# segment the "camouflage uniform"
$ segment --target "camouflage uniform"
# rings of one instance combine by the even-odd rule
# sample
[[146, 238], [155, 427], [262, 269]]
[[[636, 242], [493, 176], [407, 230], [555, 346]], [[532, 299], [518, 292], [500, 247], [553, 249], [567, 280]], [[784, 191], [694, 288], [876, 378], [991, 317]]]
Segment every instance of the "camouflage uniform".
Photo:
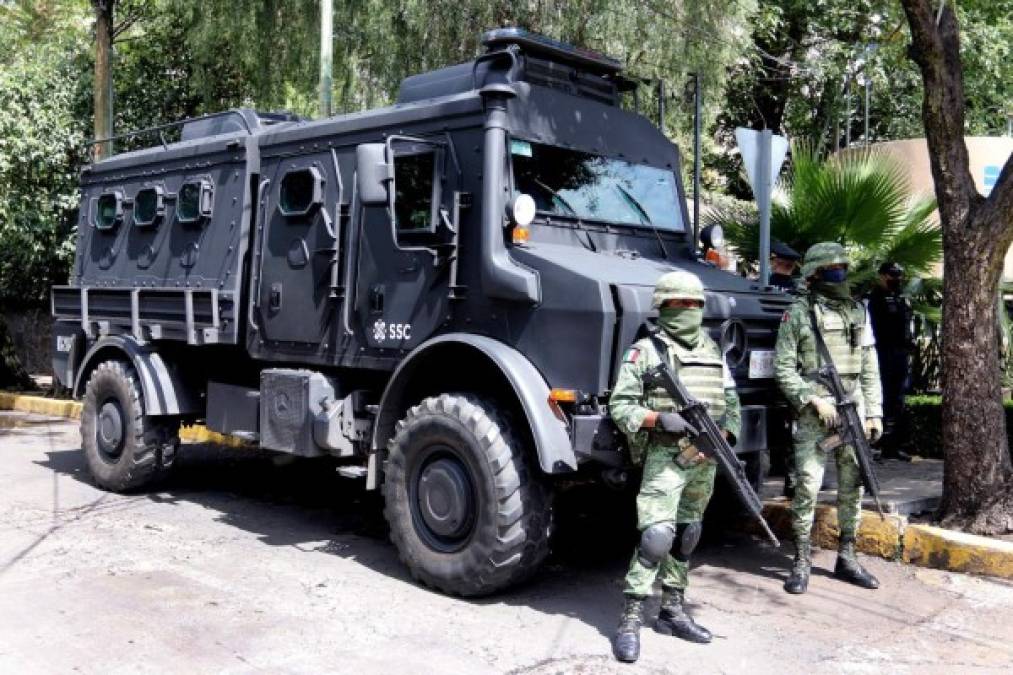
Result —
[[[660, 357], [649, 337], [635, 343], [626, 353], [610, 401], [611, 417], [626, 435], [634, 463], [643, 463], [643, 476], [637, 501], [638, 527], [641, 531], [656, 523], [700, 523], [713, 490], [716, 464], [710, 459], [682, 469], [673, 460], [690, 443], [686, 437], [676, 438], [666, 432], [641, 429], [641, 423], [649, 411], [665, 412], [678, 411], [678, 407], [663, 389], [657, 387], [644, 392], [643, 374], [660, 363]], [[734, 383], [714, 341], [702, 331], [697, 347], [691, 351], [660, 330], [658, 336], [668, 348], [669, 364], [693, 396], [708, 404], [710, 413], [720, 427], [737, 436], [740, 425], [739, 402]], [[635, 553], [626, 578], [625, 593], [636, 595], [649, 595], [656, 577], [660, 576], [663, 586], [684, 589], [688, 583], [688, 561], [678, 560], [670, 554], [657, 568], [647, 568]]]
[[[675, 433], [686, 422], [677, 415], [679, 407], [661, 387], [644, 390], [643, 375], [664, 359], [692, 395], [706, 404], [718, 424], [733, 435], [739, 432], [740, 411], [735, 386], [718, 347], [702, 329], [704, 294], [700, 280], [688, 272], [672, 272], [659, 279], [654, 296], [654, 307], [659, 309], [658, 348], [651, 336], [638, 341], [626, 353], [609, 403], [612, 419], [627, 436], [633, 462], [643, 464], [643, 477], [637, 501], [638, 525], [642, 535], [625, 580], [625, 605], [612, 646], [619, 661], [634, 662], [639, 656], [639, 635], [644, 601], [659, 575], [663, 585], [662, 603], [655, 627], [657, 631], [702, 644], [710, 641], [713, 636], [684, 610], [684, 592], [688, 582], [689, 556], [699, 538], [703, 514], [713, 490], [716, 464], [700, 455], [685, 433]], [[698, 307], [662, 307], [669, 299], [698, 301]], [[649, 414], [659, 413], [652, 428], [642, 428]]]
[[[830, 392], [812, 377], [819, 365], [817, 344], [813, 335], [810, 311], [815, 306], [817, 324], [845, 387], [855, 402], [863, 419], [882, 417], [881, 389], [875, 344], [864, 304], [849, 298], [831, 298], [816, 292], [810, 292], [797, 298], [783, 316], [776, 343], [775, 376], [782, 391], [797, 415], [793, 436], [794, 454], [794, 492], [791, 509], [792, 527], [799, 556], [807, 566], [809, 561], [809, 540], [827, 455], [817, 444], [833, 433], [822, 422], [810, 401], [813, 395], [832, 402]], [[861, 480], [853, 446], [843, 446], [834, 451], [838, 473], [837, 504], [841, 543], [852, 547], [857, 532], [862, 494]], [[807, 251], [803, 277], [809, 278], [819, 269], [817, 264], [847, 263], [843, 250], [838, 244], [817, 244]]]

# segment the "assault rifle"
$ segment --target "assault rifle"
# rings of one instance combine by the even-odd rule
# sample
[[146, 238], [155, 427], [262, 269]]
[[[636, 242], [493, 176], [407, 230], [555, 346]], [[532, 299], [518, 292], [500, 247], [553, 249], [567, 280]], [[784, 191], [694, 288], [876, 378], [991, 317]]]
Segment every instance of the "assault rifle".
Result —
[[882, 520], [886, 518], [879, 497], [880, 489], [879, 482], [872, 465], [873, 453], [866, 437], [863, 423], [858, 413], [856, 404], [846, 392], [823, 337], [819, 331], [814, 311], [810, 311], [810, 318], [819, 358], [822, 363], [817, 369], [816, 380], [827, 388], [834, 399], [838, 414], [838, 423], [832, 435], [817, 444], [825, 452], [833, 451], [844, 445], [850, 445], [854, 448], [862, 483], [872, 497]]
[[768, 538], [775, 547], [779, 547], [780, 543], [763, 517], [761, 500], [748, 481], [743, 465], [707, 411], [705, 404], [693, 397], [669, 367], [666, 359], [667, 349], [656, 336], [651, 335], [662, 362], [643, 375], [645, 385], [662, 387], [680, 407], [679, 414], [700, 433], [692, 439], [693, 445], [706, 456], [714, 459], [730, 483], [737, 497], [744, 506], [759, 522]]

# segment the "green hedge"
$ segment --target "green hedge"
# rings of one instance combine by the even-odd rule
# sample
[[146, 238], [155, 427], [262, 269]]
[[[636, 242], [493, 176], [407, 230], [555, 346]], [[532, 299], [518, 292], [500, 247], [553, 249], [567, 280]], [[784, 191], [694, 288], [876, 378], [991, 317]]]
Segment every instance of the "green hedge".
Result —
[[[941, 425], [941, 395], [914, 395], [906, 397], [906, 405], [910, 415], [911, 431], [911, 446], [914, 452], [922, 457], [942, 458]], [[1013, 401], [1004, 401], [1007, 435], [1012, 454], [1013, 447]]]

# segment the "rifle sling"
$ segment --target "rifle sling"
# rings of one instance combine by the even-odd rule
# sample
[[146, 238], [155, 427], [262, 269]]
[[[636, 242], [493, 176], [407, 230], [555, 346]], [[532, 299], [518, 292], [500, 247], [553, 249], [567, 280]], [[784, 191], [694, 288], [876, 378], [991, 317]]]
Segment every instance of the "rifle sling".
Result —
[[648, 329], [648, 336], [658, 353], [659, 358], [663, 367], [670, 370], [671, 368], [668, 357], [668, 348], [667, 346], [654, 330]]

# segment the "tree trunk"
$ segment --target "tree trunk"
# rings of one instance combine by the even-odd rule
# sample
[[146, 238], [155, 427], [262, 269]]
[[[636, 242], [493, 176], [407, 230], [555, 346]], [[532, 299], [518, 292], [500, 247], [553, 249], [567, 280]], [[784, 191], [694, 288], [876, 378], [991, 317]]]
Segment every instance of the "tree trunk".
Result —
[[[96, 20], [95, 27], [96, 32], [94, 86], [93, 98], [94, 106], [94, 136], [96, 140], [110, 138], [113, 134], [113, 85], [111, 67], [111, 57], [113, 37], [113, 13], [115, 0], [92, 0]], [[112, 141], [94, 145], [94, 156], [95, 160], [110, 156], [113, 151]]]
[[967, 150], [964, 141], [964, 94], [959, 49], [959, 31], [956, 18], [949, 5], [945, 5], [938, 24], [936, 0], [901, 0], [913, 35], [910, 55], [921, 71], [924, 85], [923, 117], [943, 233], [944, 257], [944, 288], [942, 330], [942, 430], [945, 458], [943, 499], [939, 515], [945, 524], [989, 535], [1013, 530], [1013, 471], [1010, 464], [1001, 395], [995, 294], [1003, 266], [1003, 257], [1013, 241], [1013, 158], [1008, 160], [988, 200], [978, 193], [970, 173]]
[[989, 513], [987, 507], [994, 496], [1008, 490], [1011, 471], [1001, 393], [998, 334], [996, 324], [995, 292], [1002, 269], [1001, 247], [990, 248], [986, 242], [976, 241], [975, 228], [971, 226], [961, 230], [952, 227], [944, 236], [944, 281], [942, 339], [942, 434], [945, 458], [943, 500], [940, 512], [945, 524], [961, 526], [983, 533], [997, 533], [1013, 529], [1009, 513]]

